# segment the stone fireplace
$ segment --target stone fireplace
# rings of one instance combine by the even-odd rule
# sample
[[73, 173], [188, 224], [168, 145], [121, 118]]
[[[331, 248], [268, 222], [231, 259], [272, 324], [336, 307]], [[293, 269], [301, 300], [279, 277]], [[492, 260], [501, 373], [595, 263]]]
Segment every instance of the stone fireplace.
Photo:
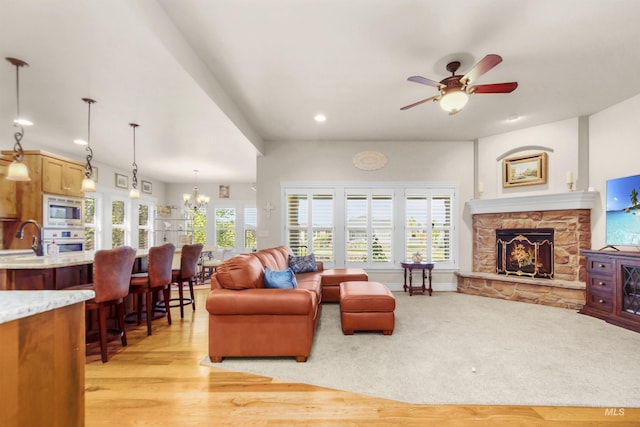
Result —
[[[457, 292], [576, 309], [580, 309], [584, 304], [586, 272], [585, 260], [579, 251], [591, 248], [591, 211], [598, 192], [572, 192], [559, 194], [486, 200], [472, 200], [467, 203], [472, 216], [473, 238], [473, 251], [472, 272], [458, 272]], [[505, 234], [498, 237], [498, 230], [523, 230], [531, 233], [528, 241], [522, 240], [519, 233], [509, 239]], [[543, 235], [552, 234], [552, 242], [539, 244], [544, 241]], [[518, 269], [518, 256], [523, 264], [532, 263], [538, 265], [529, 265]], [[512, 246], [499, 244], [499, 240], [511, 242]], [[514, 260], [508, 261], [515, 249]], [[549, 255], [548, 261], [540, 259]]]
[[496, 229], [496, 253], [497, 273], [507, 275], [512, 274], [534, 278], [553, 278], [554, 228], [546, 228], [532, 229], [526, 228], [518, 228], [514, 229]]

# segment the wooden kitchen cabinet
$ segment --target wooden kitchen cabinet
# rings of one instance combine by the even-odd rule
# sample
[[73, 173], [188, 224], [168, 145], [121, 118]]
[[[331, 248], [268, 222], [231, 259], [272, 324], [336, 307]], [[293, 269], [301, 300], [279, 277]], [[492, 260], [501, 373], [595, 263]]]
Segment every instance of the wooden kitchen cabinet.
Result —
[[16, 182], [5, 179], [7, 175], [9, 165], [13, 159], [9, 158], [4, 158], [0, 157], [0, 218], [5, 219], [15, 219], [19, 218], [19, 213], [17, 203], [17, 197]]
[[[20, 221], [34, 220], [43, 225], [43, 194], [57, 194], [76, 197], [83, 197], [81, 190], [81, 185], [84, 174], [84, 163], [39, 150], [25, 150], [22, 162], [27, 166], [31, 180], [15, 183], [15, 196], [17, 208], [16, 219]], [[17, 239], [15, 235], [19, 222], [11, 222], [5, 221], [3, 225], [3, 248], [8, 249], [29, 249], [35, 232], [35, 227], [25, 227], [23, 239]], [[2, 154], [5, 159], [12, 154], [12, 151], [3, 151]]]
[[82, 181], [84, 177], [84, 167], [78, 163], [61, 160], [57, 158], [42, 157], [42, 188], [44, 193], [66, 195], [81, 197], [83, 194], [81, 190]]

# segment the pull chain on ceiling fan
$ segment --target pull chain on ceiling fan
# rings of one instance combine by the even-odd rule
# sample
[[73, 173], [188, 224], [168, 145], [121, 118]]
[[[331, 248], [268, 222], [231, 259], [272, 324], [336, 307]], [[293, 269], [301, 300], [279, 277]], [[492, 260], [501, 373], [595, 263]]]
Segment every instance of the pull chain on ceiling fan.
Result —
[[438, 88], [440, 94], [424, 99], [400, 108], [404, 110], [411, 108], [429, 101], [439, 102], [441, 107], [451, 115], [460, 112], [467, 102], [469, 95], [474, 94], [499, 93], [509, 93], [514, 91], [518, 87], [518, 82], [510, 82], [469, 86], [473, 82], [500, 63], [502, 59], [499, 55], [493, 54], [487, 55], [468, 72], [464, 75], [455, 74], [461, 65], [458, 61], [448, 63], [446, 69], [451, 72], [451, 76], [445, 78], [439, 82], [420, 76], [411, 76], [406, 80]]

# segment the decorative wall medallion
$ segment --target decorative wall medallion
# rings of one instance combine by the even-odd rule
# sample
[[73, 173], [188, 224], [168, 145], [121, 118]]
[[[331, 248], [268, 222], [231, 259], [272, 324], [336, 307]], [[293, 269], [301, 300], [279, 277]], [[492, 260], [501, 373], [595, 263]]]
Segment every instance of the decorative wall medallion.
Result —
[[359, 169], [364, 170], [371, 171], [383, 168], [386, 164], [387, 160], [386, 156], [382, 153], [377, 151], [363, 151], [357, 153], [353, 156], [352, 161], [355, 167]]

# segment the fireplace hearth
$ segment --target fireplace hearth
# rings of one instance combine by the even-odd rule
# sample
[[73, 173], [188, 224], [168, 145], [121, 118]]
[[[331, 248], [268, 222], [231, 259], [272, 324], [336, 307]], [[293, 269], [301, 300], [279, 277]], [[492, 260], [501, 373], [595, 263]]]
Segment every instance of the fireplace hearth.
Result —
[[552, 279], [554, 274], [554, 228], [545, 228], [525, 229], [520, 228], [516, 229], [496, 229], [496, 257], [497, 265], [496, 270], [497, 274], [524, 276], [535, 278], [541, 278]]

